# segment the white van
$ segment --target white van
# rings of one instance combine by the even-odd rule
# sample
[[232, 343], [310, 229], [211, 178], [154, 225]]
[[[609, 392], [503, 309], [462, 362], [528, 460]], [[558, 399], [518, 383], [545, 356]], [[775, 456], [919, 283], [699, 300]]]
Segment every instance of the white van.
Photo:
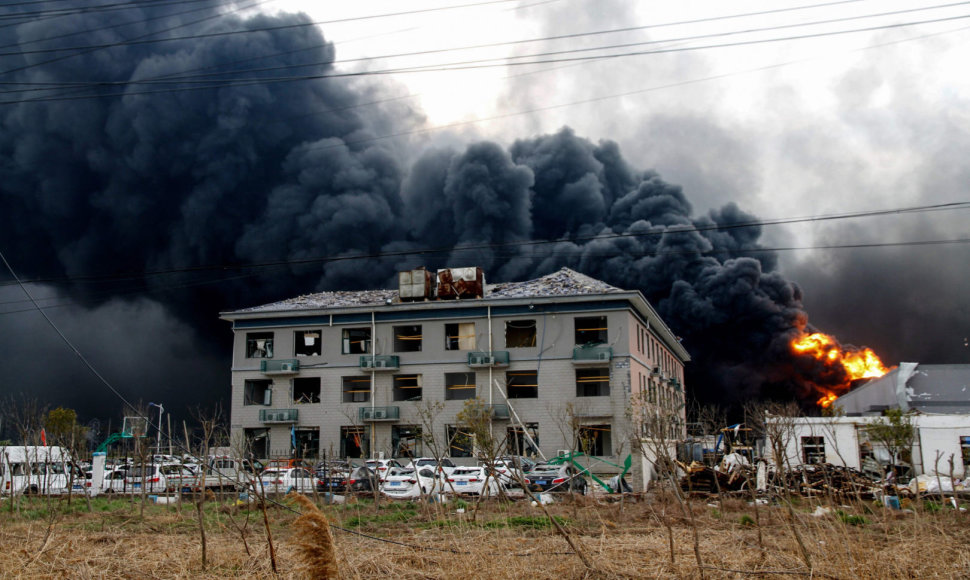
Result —
[[73, 468], [68, 451], [62, 447], [52, 446], [2, 446], [0, 450], [0, 492], [4, 495], [27, 493], [52, 494], [67, 494], [72, 484], [81, 492], [84, 488], [84, 475], [76, 471], [72, 482], [71, 473]]

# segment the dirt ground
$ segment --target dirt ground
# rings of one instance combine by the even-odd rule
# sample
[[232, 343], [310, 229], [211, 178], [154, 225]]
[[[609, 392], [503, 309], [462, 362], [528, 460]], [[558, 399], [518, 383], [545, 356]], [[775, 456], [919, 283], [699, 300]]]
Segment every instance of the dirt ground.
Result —
[[[512, 579], [629, 578], [970, 578], [970, 514], [929, 501], [908, 504], [904, 510], [890, 510], [869, 502], [831, 502], [799, 498], [756, 505], [744, 499], [693, 499], [690, 512], [670, 497], [651, 495], [619, 501], [602, 497], [561, 498], [545, 508], [562, 523], [562, 533], [553, 525], [543, 508], [528, 501], [434, 504], [351, 499], [340, 505], [320, 504], [320, 512], [330, 521], [340, 578]], [[257, 504], [242, 504], [233, 498], [205, 502], [205, 564], [197, 512], [193, 504], [142, 505], [140, 498], [94, 499], [89, 507], [83, 499], [24, 498], [0, 501], [0, 578], [317, 578], [297, 543], [306, 539], [294, 524], [299, 508], [269, 504], [266, 515], [275, 558], [271, 554], [263, 512]]]

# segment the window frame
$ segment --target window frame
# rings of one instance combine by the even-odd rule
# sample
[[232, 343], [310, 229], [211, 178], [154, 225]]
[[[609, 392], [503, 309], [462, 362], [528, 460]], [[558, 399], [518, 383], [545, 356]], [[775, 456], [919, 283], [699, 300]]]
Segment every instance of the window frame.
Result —
[[[539, 399], [538, 370], [516, 370], [506, 372], [506, 394], [508, 398], [525, 399]], [[534, 383], [525, 383], [529, 376], [534, 379]], [[522, 377], [520, 380], [513, 377]]]
[[[308, 329], [306, 330], [298, 330], [294, 331], [294, 356], [299, 357], [322, 356], [322, 331], [319, 329]], [[314, 338], [313, 348], [308, 348], [306, 342], [306, 338]]]
[[[584, 424], [577, 427], [577, 443], [580, 448], [578, 450], [590, 456], [601, 457], [612, 455], [612, 424]], [[590, 432], [594, 433], [591, 444], [584, 445], [584, 432]]]
[[[274, 357], [274, 346], [275, 332], [246, 332], [246, 359], [270, 359]], [[263, 341], [263, 345], [259, 347], [259, 341]], [[261, 350], [264, 354], [258, 354]]]
[[[579, 346], [604, 344], [608, 343], [608, 318], [605, 314], [601, 316], [581, 317], [574, 318], [574, 335], [575, 345]], [[595, 325], [591, 327], [588, 326], [581, 329], [580, 324], [587, 325]]]
[[[353, 355], [360, 354], [369, 354], [371, 350], [373, 339], [370, 327], [355, 327], [351, 328], [343, 328], [341, 334], [341, 353]], [[352, 345], [363, 343], [363, 346], [354, 346]]]
[[414, 325], [392, 326], [393, 340], [393, 352], [397, 353], [402, 352], [421, 352], [423, 340], [422, 329], [422, 325], [418, 324]]
[[[370, 402], [371, 386], [371, 377], [368, 375], [352, 375], [341, 377], [341, 403], [361, 403]], [[362, 389], [353, 388], [357, 386], [350, 383], [366, 383], [367, 387], [366, 391]]]
[[[270, 379], [245, 379], [243, 387], [243, 406], [272, 406], [273, 381]], [[250, 391], [258, 385], [262, 385], [262, 393], [261, 397], [256, 397]]]
[[[609, 397], [611, 393], [610, 384], [610, 369], [607, 367], [593, 367], [589, 368], [575, 368], [576, 390], [576, 397], [580, 398], [593, 397]], [[591, 373], [605, 373], [607, 374], [593, 374]]]
[[455, 323], [445, 323], [445, 351], [468, 351], [475, 350], [477, 342], [476, 328], [474, 322], [459, 322]]
[[[392, 400], [395, 402], [418, 401], [422, 400], [423, 394], [423, 376], [420, 374], [394, 374], [392, 377]], [[402, 382], [409, 382], [413, 380], [416, 384], [398, 384]]]
[[[505, 320], [505, 330], [504, 335], [506, 348], [535, 348], [537, 345], [537, 319]], [[531, 329], [531, 333], [527, 332]], [[521, 326], [514, 326], [517, 324]]]
[[[445, 389], [445, 400], [465, 400], [474, 399], [477, 393], [477, 373], [470, 371], [464, 371], [460, 372], [444, 373]], [[457, 383], [452, 383], [452, 380], [460, 380], [463, 382]], [[471, 376], [471, 387], [467, 381]], [[459, 393], [461, 396], [454, 396]]]

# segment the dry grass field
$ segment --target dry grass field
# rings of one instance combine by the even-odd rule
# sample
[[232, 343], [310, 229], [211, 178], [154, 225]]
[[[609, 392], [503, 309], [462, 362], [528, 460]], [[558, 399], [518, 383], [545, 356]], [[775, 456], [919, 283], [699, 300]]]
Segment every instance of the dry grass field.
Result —
[[[795, 497], [790, 506], [780, 501], [757, 507], [742, 499], [692, 500], [693, 520], [672, 499], [652, 495], [620, 502], [588, 497], [566, 498], [548, 507], [583, 554], [578, 556], [540, 508], [526, 501], [506, 502], [467, 503], [433, 504], [365, 500], [320, 506], [320, 513], [330, 521], [339, 578], [517, 579], [624, 578], [970, 578], [970, 514], [927, 502], [909, 504], [910, 510], [894, 511], [871, 504], [833, 505], [827, 515], [812, 515], [821, 503]], [[266, 512], [278, 570], [273, 571], [263, 513], [257, 506], [209, 500], [205, 505], [206, 560], [203, 564], [199, 524], [194, 505], [141, 505], [140, 499], [94, 499], [89, 509], [85, 500], [21, 498], [12, 507], [9, 500], [0, 501], [0, 578], [321, 578], [319, 569], [310, 567], [305, 544], [312, 550], [319, 540], [312, 528], [297, 522], [299, 512], [316, 511], [288, 500], [293, 509], [270, 505]]]

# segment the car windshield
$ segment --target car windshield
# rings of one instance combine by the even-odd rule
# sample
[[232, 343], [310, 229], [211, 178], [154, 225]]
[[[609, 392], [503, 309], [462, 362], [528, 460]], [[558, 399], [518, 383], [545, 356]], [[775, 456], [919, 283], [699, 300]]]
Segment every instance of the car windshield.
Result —
[[459, 468], [454, 471], [453, 475], [479, 475], [481, 471], [477, 468]]

